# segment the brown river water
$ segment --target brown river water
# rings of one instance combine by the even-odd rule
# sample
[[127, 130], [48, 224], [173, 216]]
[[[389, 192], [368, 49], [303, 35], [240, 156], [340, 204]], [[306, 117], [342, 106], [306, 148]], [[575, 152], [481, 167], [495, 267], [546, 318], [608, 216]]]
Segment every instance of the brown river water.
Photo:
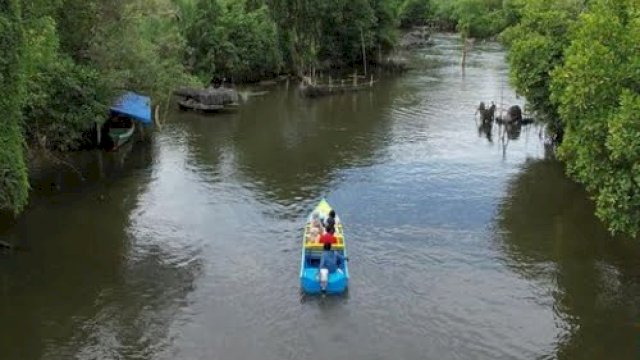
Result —
[[[471, 52], [463, 75], [459, 65], [461, 42], [453, 35], [437, 35], [435, 47], [413, 52], [414, 71], [379, 82], [373, 91], [310, 100], [299, 97], [294, 84], [274, 86], [262, 97], [250, 97], [238, 113], [212, 116], [175, 112], [147, 143], [138, 142], [118, 153], [85, 152], [72, 157], [75, 170], [42, 173], [33, 182], [33, 202], [20, 218], [0, 220], [0, 239], [20, 245], [24, 250], [0, 254], [0, 359], [219, 359], [223, 360], [340, 359], [640, 359], [640, 245], [633, 241], [611, 237], [593, 215], [593, 206], [580, 186], [565, 178], [562, 167], [545, 147], [538, 125], [508, 131], [495, 125], [490, 133], [479, 131], [473, 115], [479, 101], [522, 104], [508, 84], [504, 50], [495, 43], [477, 44]], [[343, 219], [350, 255], [350, 291], [342, 297], [309, 297], [301, 295], [298, 280], [301, 233], [304, 218], [320, 198], [326, 197]]]

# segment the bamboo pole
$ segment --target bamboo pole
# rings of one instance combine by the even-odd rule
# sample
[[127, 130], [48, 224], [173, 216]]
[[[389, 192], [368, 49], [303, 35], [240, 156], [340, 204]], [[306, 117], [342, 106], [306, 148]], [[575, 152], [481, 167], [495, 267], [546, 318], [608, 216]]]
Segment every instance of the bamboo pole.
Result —
[[102, 135], [101, 131], [102, 125], [97, 122], [96, 121], [96, 126], [97, 132], [96, 137], [97, 135], [97, 145], [100, 146], [102, 142]]
[[468, 43], [467, 36], [466, 33], [463, 37], [463, 50], [461, 64], [462, 69], [464, 70], [466, 66], [466, 62], [468, 49]]
[[141, 124], [136, 124], [135, 126], [139, 131], [140, 137], [141, 139], [145, 139], [145, 132], [144, 128], [145, 126]]
[[155, 122], [159, 129], [160, 128], [161, 130], [162, 124], [161, 126], [160, 115], [160, 110], [159, 112], [160, 106], [158, 105], [156, 105], [155, 110]]
[[99, 174], [101, 179], [103, 179], [105, 176], [103, 160], [103, 151], [98, 151], [97, 154], [98, 158]]

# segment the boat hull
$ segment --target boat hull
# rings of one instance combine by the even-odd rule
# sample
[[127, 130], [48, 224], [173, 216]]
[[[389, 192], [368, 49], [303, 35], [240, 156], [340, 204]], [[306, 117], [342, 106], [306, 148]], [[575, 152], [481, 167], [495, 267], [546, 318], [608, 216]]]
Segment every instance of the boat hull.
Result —
[[129, 141], [130, 141], [132, 137], [136, 127], [132, 124], [131, 128], [119, 129], [109, 129], [109, 136], [113, 144], [112, 150], [114, 150], [120, 147]]
[[333, 294], [342, 294], [347, 290], [348, 284], [348, 279], [343, 272], [336, 272], [329, 275], [327, 286], [324, 292], [321, 288], [318, 278], [318, 274], [319, 270], [316, 268], [308, 268], [303, 271], [301, 278], [301, 287], [306, 294], [318, 294], [322, 293]]
[[[307, 294], [318, 294], [322, 293], [338, 295], [347, 291], [349, 282], [349, 272], [347, 262], [342, 262], [336, 272], [329, 274], [327, 285], [325, 289], [321, 289], [319, 278], [319, 264], [322, 253], [322, 249], [321, 244], [307, 242], [307, 237], [313, 213], [317, 213], [322, 217], [326, 217], [331, 209], [330, 205], [323, 199], [309, 216], [305, 228], [303, 240], [300, 269], [300, 283], [302, 291]], [[336, 232], [339, 242], [335, 248], [335, 250], [345, 257], [347, 256], [347, 250], [341, 223], [338, 219], [336, 226]]]

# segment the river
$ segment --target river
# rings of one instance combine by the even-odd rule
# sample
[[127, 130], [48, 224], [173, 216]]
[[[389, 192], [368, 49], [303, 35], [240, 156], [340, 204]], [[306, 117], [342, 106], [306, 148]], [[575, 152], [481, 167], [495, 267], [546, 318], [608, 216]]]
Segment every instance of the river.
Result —
[[[640, 246], [633, 241], [611, 237], [593, 215], [593, 205], [579, 185], [568, 180], [543, 143], [537, 125], [505, 131], [495, 125], [489, 135], [476, 127], [474, 111], [480, 101], [522, 104], [508, 84], [504, 50], [495, 43], [478, 44], [471, 50], [464, 74], [459, 67], [461, 42], [452, 35], [437, 35], [435, 47], [414, 52], [410, 73], [379, 82], [373, 91], [310, 100], [297, 97], [294, 84], [271, 87], [265, 96], [250, 98], [238, 113], [208, 117], [176, 111], [148, 143], [138, 143], [118, 154], [89, 152], [77, 155], [71, 169], [40, 176], [33, 183], [33, 200], [27, 211], [16, 219], [0, 220], [0, 239], [21, 245], [25, 249], [0, 255], [0, 359], [344, 359], [639, 359], [640, 353]], [[298, 279], [301, 233], [304, 218], [320, 198], [326, 197], [344, 221], [350, 256], [351, 289], [344, 297], [307, 297], [300, 294]]]

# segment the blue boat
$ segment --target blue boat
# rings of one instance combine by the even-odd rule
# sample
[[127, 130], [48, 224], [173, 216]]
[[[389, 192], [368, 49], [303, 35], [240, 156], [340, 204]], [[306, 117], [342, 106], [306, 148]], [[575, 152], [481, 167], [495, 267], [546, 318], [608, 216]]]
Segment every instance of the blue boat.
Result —
[[110, 149], [116, 150], [132, 138], [135, 130], [135, 121], [145, 126], [150, 126], [153, 124], [151, 114], [151, 109], [150, 98], [142, 95], [131, 92], [127, 92], [117, 99], [117, 100], [111, 108], [111, 116], [104, 126], [110, 141]]
[[[300, 277], [301, 287], [304, 293], [311, 294], [318, 294], [323, 292], [329, 294], [342, 294], [347, 290], [348, 286], [349, 274], [347, 262], [343, 261], [336, 272], [329, 274], [326, 289], [322, 290], [319, 278], [319, 265], [323, 249], [323, 245], [311, 238], [312, 221], [314, 220], [314, 214], [316, 214], [321, 218], [326, 218], [332, 209], [328, 202], [323, 198], [309, 216], [305, 225], [302, 242], [302, 250], [300, 270]], [[335, 235], [337, 239], [337, 243], [332, 246], [332, 250], [338, 251], [342, 256], [347, 257], [347, 252], [343, 230], [343, 226], [338, 217], [336, 217]]]

